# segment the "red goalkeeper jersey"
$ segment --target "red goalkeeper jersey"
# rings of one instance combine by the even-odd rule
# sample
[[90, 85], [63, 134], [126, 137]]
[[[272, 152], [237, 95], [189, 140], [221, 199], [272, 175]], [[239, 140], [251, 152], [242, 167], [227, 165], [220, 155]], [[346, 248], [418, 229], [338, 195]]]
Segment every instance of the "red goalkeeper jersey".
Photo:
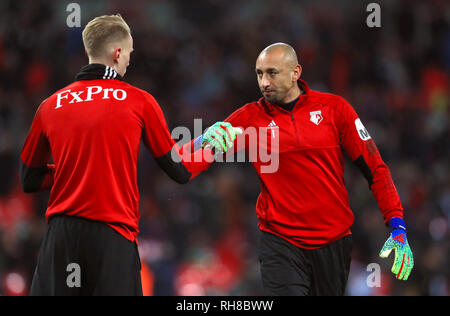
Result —
[[[120, 77], [112, 68], [92, 63], [82, 69], [77, 81], [52, 95], [39, 106], [21, 154], [23, 182], [34, 184], [32, 178], [39, 173], [38, 182], [29, 192], [51, 188], [46, 216], [47, 220], [58, 214], [71, 215], [104, 222], [115, 229], [130, 241], [135, 241], [138, 233], [139, 207], [138, 209], [139, 194], [137, 183], [137, 165], [141, 138], [159, 165], [173, 178], [183, 184], [207, 168], [207, 164], [184, 161], [176, 163], [171, 159], [171, 149], [179, 150], [171, 136], [161, 109], [156, 100], [148, 93], [123, 82]], [[203, 158], [211, 159], [212, 153], [206, 149]], [[55, 165], [46, 165], [52, 155]]]
[[[305, 81], [298, 80], [303, 92], [292, 111], [288, 111], [276, 105], [267, 103], [263, 97], [257, 102], [247, 104], [230, 115], [226, 120], [236, 127], [244, 127], [245, 133], [236, 139], [234, 151], [245, 150], [259, 177], [261, 185], [261, 192], [257, 202], [256, 209], [260, 229], [277, 235], [300, 247], [312, 249], [321, 247], [349, 234], [354, 220], [354, 216], [349, 204], [348, 194], [344, 182], [344, 151], [361, 170], [367, 180], [386, 222], [393, 217], [403, 217], [403, 209], [388, 168], [381, 158], [376, 146], [368, 132], [350, 104], [338, 96], [311, 90]], [[243, 142], [242, 138], [257, 133], [257, 147], [250, 141]], [[278, 139], [278, 145], [273, 146], [272, 142]]]

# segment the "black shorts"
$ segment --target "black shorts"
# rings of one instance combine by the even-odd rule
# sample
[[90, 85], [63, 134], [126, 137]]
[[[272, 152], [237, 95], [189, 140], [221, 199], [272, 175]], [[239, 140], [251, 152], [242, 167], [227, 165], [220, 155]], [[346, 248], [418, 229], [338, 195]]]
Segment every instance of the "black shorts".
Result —
[[340, 296], [344, 295], [349, 273], [351, 259], [352, 241], [352, 236], [348, 235], [341, 239], [322, 248], [310, 250], [299, 248], [280, 237], [266, 232], [261, 232], [259, 251], [259, 257], [261, 272], [262, 282], [265, 295], [276, 296], [304, 296], [311, 295]]
[[48, 231], [41, 245], [38, 261], [31, 287], [30, 295], [35, 296], [111, 296], [142, 296], [142, 291], [140, 271], [141, 268], [137, 245], [129, 241], [106, 224], [72, 216], [55, 216], [50, 221]]

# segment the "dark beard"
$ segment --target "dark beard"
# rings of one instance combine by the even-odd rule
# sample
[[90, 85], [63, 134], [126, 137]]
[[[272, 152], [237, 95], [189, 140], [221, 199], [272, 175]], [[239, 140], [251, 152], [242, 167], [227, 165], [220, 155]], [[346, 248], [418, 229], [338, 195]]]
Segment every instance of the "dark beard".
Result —
[[265, 101], [270, 103], [277, 104], [282, 103], [280, 98], [279, 97], [277, 93], [274, 93], [270, 96], [266, 96], [263, 92], [263, 96], [265, 100]]

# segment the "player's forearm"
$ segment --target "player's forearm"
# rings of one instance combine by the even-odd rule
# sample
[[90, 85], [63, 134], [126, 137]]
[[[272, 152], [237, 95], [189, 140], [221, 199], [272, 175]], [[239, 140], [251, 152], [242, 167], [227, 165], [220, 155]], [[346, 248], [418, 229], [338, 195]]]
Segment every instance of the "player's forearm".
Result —
[[202, 172], [208, 169], [214, 160], [214, 151], [225, 153], [228, 149], [232, 148], [237, 135], [241, 134], [242, 130], [238, 128], [234, 128], [230, 123], [224, 122], [215, 122], [203, 135], [180, 148], [175, 142], [167, 133], [167, 138], [172, 145], [172, 149], [167, 153], [155, 159], [161, 168], [174, 180], [179, 183], [183, 184], [194, 178]]
[[190, 176], [189, 180], [191, 180], [198, 176], [199, 174], [208, 169], [214, 160], [214, 156], [212, 151], [210, 148], [202, 149], [197, 149], [190, 145], [194, 142], [191, 142], [178, 149], [179, 158], [182, 162], [185, 167], [189, 172]]
[[168, 176], [175, 181], [180, 184], [184, 184], [188, 182], [191, 178], [191, 174], [182, 162], [173, 161], [171, 152], [168, 153], [155, 159], [161, 169], [163, 169]]
[[188, 144], [181, 148], [175, 145], [171, 151], [164, 155], [155, 159], [158, 164], [165, 172], [171, 178], [179, 184], [185, 184], [197, 176], [202, 172], [208, 169], [213, 160], [213, 155], [211, 149], [202, 149], [197, 151], [191, 152]]
[[403, 218], [403, 207], [400, 200], [397, 190], [393, 182], [391, 175], [387, 166], [383, 163], [378, 165], [373, 171], [373, 182], [370, 188], [374, 196], [383, 215], [385, 222], [387, 223], [394, 217]]
[[49, 190], [53, 186], [54, 178], [54, 171], [55, 167], [52, 163], [45, 166], [39, 167], [29, 167], [20, 160], [20, 180], [22, 189], [26, 193], [32, 193], [45, 190]]

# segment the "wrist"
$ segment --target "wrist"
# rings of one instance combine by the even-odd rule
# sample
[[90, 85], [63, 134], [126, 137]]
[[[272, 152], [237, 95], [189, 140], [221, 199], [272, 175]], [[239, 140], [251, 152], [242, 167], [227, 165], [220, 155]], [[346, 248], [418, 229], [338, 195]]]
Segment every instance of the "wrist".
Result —
[[194, 139], [194, 151], [200, 150], [202, 147], [203, 138], [203, 134]]
[[393, 231], [397, 229], [401, 229], [402, 230], [405, 232], [407, 231], [406, 229], [406, 225], [403, 219], [399, 217], [394, 217], [389, 221], [389, 225], [391, 229], [391, 231]]

